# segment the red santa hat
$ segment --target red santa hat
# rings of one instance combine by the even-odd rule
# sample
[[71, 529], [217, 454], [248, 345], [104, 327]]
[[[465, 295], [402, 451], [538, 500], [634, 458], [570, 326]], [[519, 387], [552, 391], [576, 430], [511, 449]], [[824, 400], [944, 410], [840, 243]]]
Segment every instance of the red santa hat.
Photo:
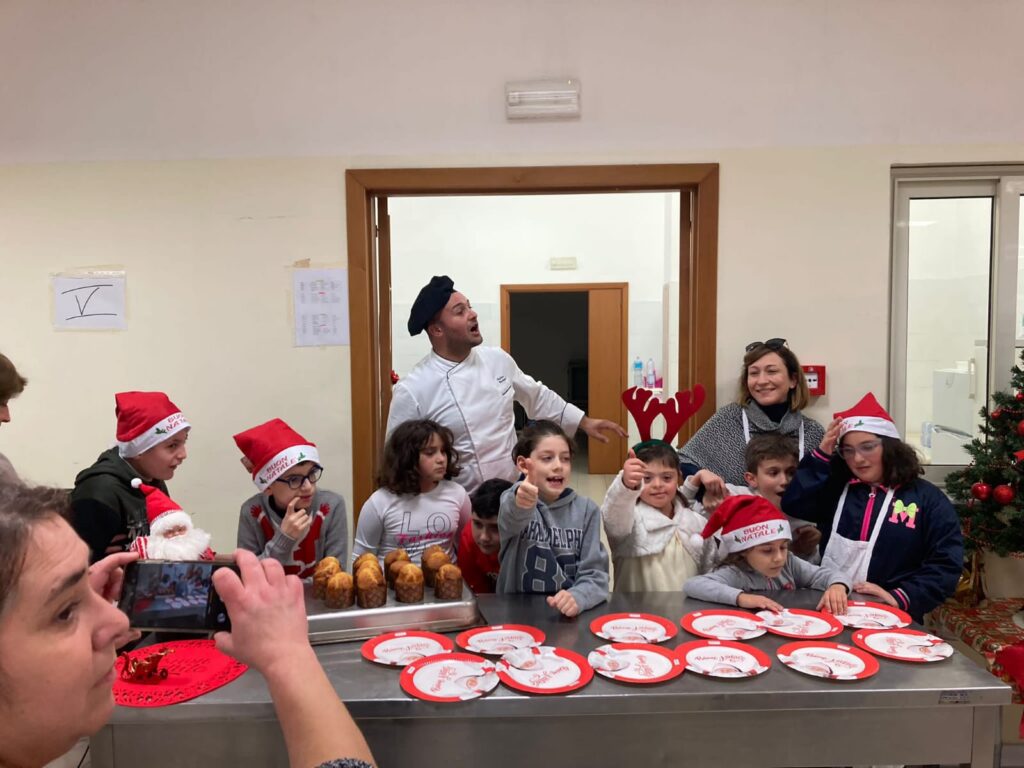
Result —
[[723, 554], [730, 554], [740, 552], [761, 544], [783, 539], [792, 539], [790, 525], [786, 516], [766, 499], [755, 495], [729, 496], [715, 509], [702, 533], [703, 540], [722, 530], [722, 543], [720, 548]]
[[848, 410], [835, 413], [833, 417], [842, 419], [839, 437], [840, 441], [847, 432], [854, 431], [860, 431], [900, 439], [900, 435], [892, 418], [878, 402], [874, 395], [869, 391], [858, 403]]
[[300, 435], [281, 419], [273, 419], [265, 423], [242, 432], [234, 436], [235, 443], [251, 464], [253, 482], [260, 491], [264, 491], [287, 470], [304, 461], [320, 463], [319, 455], [315, 444]]
[[192, 527], [192, 517], [158, 488], [143, 483], [141, 479], [135, 478], [131, 481], [132, 487], [139, 489], [145, 495], [147, 519], [149, 523], [151, 535], [159, 536], [168, 530], [179, 525], [188, 528]]
[[148, 392], [132, 391], [115, 394], [117, 425], [116, 437], [120, 456], [124, 458], [131, 458], [139, 455], [169, 438], [174, 434], [190, 427], [179, 408], [171, 402], [167, 395], [161, 392]]

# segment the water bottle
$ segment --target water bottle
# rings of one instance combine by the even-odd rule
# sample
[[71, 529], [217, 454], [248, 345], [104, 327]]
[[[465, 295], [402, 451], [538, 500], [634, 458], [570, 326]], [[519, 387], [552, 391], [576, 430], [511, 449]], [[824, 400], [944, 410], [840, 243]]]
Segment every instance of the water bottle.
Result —
[[637, 355], [633, 363], [633, 382], [634, 386], [640, 387], [644, 386], [643, 376], [644, 372], [644, 367], [643, 362], [639, 355]]
[[646, 387], [652, 389], [656, 387], [656, 372], [653, 358], [649, 358], [647, 363], [646, 372]]

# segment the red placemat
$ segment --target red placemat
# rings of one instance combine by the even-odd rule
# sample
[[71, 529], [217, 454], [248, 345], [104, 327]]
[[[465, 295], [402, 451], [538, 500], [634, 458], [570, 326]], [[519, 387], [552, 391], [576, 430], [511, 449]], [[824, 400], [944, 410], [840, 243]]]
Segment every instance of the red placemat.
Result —
[[[115, 701], [118, 705], [132, 707], [155, 707], [171, 705], [192, 699], [223, 686], [237, 678], [247, 670], [247, 666], [217, 650], [212, 639], [172, 641], [138, 649], [121, 656], [116, 663], [117, 676], [113, 688]], [[160, 660], [158, 670], [166, 670], [166, 677], [162, 677], [159, 672], [150, 682], [132, 682], [121, 679], [120, 675], [125, 663], [126, 656], [141, 660], [165, 650], [171, 651]]]

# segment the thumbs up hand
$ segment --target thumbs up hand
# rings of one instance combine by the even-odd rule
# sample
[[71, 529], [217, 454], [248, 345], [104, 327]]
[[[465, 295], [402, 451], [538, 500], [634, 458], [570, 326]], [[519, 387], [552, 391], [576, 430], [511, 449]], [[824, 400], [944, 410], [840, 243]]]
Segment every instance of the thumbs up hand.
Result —
[[646, 470], [646, 464], [637, 458], [633, 449], [630, 449], [626, 460], [623, 466], [622, 482], [629, 490], [640, 490]]
[[515, 501], [517, 506], [521, 509], [528, 509], [536, 507], [539, 493], [538, 487], [533, 476], [533, 460], [526, 458], [521, 467], [526, 475], [525, 479], [521, 482], [516, 491]]

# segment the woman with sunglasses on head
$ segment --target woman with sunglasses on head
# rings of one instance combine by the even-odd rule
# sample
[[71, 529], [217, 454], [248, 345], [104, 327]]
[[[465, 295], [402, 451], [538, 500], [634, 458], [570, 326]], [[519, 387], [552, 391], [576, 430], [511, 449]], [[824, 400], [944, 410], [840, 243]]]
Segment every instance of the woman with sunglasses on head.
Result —
[[757, 341], [747, 345], [739, 381], [736, 401], [721, 407], [678, 452], [684, 477], [694, 475], [699, 469], [707, 469], [731, 485], [745, 485], [745, 451], [752, 435], [774, 432], [793, 437], [798, 444], [798, 454], [801, 458], [823, 438], [825, 429], [816, 421], [802, 414], [809, 401], [806, 379], [796, 356], [786, 345], [786, 339], [774, 338], [763, 342]]
[[963, 565], [963, 544], [958, 516], [948, 498], [937, 487], [919, 477], [923, 472], [916, 451], [901, 440], [893, 420], [870, 392], [851, 409], [836, 414], [818, 448], [804, 457], [781, 502], [785, 513], [815, 521], [822, 533], [822, 565], [853, 581], [854, 591], [870, 595], [879, 601], [904, 610], [917, 621], [954, 593]]

